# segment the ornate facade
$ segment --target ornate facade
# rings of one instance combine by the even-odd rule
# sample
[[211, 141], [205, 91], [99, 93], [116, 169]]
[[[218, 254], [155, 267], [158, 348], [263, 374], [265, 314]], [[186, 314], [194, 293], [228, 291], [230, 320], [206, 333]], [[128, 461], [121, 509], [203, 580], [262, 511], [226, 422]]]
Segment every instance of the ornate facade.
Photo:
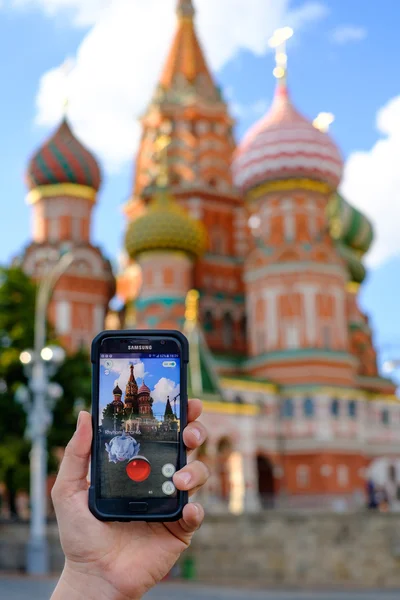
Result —
[[[349, 504], [362, 502], [369, 463], [382, 455], [395, 457], [400, 436], [396, 430], [400, 414], [393, 383], [379, 376], [368, 319], [359, 308], [357, 295], [366, 272], [361, 259], [373, 240], [372, 224], [337, 193], [344, 165], [338, 148], [327, 132], [320, 130], [294, 107], [286, 82], [286, 57], [279, 69], [276, 94], [271, 108], [236, 147], [229, 109], [213, 79], [196, 34], [194, 6], [190, 0], [178, 1], [178, 22], [174, 40], [155, 93], [142, 121], [143, 133], [138, 154], [132, 196], [125, 209], [128, 222], [127, 249], [131, 261], [128, 270], [119, 277], [118, 289], [137, 325], [182, 327], [183, 299], [187, 295], [184, 329], [192, 345], [189, 375], [191, 393], [206, 399], [204, 419], [210, 430], [210, 439], [200, 458], [214, 466], [209, 492], [214, 507], [224, 499], [235, 513], [270, 505], [278, 497], [310, 505], [332, 505], [340, 500]], [[179, 223], [183, 213], [174, 213], [178, 205], [207, 230], [206, 252], [188, 252], [182, 240], [188, 225]], [[163, 215], [158, 207], [160, 190], [156, 177], [167, 161], [167, 174]], [[156, 144], [166, 135], [171, 139], [161, 163]], [[142, 273], [135, 285], [131, 280], [131, 272]], [[176, 244], [164, 240], [168, 231]]]

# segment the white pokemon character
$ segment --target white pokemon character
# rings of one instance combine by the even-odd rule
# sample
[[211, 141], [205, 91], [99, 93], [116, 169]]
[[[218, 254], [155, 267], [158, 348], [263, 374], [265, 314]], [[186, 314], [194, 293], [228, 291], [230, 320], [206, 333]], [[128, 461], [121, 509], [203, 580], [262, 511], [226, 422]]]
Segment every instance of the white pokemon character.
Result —
[[113, 438], [110, 442], [105, 444], [105, 447], [109, 457], [109, 462], [117, 463], [130, 460], [136, 456], [137, 456], [140, 450], [140, 444], [132, 437], [123, 432], [122, 434]]

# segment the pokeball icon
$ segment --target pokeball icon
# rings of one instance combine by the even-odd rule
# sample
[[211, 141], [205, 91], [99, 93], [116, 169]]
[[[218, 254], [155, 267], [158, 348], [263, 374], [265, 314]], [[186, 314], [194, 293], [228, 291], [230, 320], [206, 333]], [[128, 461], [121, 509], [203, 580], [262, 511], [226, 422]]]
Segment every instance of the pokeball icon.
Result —
[[140, 483], [146, 480], [149, 476], [151, 472], [151, 465], [149, 461], [145, 457], [141, 456], [136, 456], [129, 461], [126, 467], [126, 472], [129, 478], [136, 483]]

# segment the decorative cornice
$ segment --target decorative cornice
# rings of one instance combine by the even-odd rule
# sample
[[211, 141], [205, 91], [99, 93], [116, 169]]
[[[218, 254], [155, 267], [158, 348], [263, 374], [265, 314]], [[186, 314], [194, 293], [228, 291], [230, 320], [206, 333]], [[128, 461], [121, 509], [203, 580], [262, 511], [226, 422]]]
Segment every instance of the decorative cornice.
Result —
[[91, 187], [78, 184], [68, 183], [61, 183], [59, 184], [52, 184], [39, 186], [31, 190], [27, 195], [26, 200], [28, 204], [34, 204], [42, 199], [65, 196], [86, 199], [95, 202], [97, 193], [95, 189]]
[[300, 178], [298, 179], [292, 179], [271, 181], [255, 187], [247, 193], [247, 199], [253, 201], [268, 193], [274, 192], [285, 191], [302, 190], [311, 191], [323, 194], [331, 194], [333, 189], [326, 183], [304, 178]]
[[224, 402], [211, 402], [203, 401], [203, 409], [205, 414], [210, 413], [228, 414], [232, 415], [253, 416], [257, 416], [260, 411], [260, 407], [253, 405], [245, 405], [236, 403]]
[[221, 384], [224, 389], [228, 389], [238, 391], [260, 391], [274, 393], [278, 393], [278, 386], [275, 384], [246, 379], [223, 377], [221, 380]]
[[340, 351], [328, 350], [317, 348], [303, 348], [301, 349], [272, 351], [256, 357], [248, 358], [245, 363], [247, 368], [257, 367], [264, 364], [269, 364], [291, 362], [295, 362], [307, 360], [314, 360], [322, 363], [326, 361], [331, 362], [333, 367], [335, 364], [345, 363], [349, 365], [356, 365], [356, 358], [349, 353]]

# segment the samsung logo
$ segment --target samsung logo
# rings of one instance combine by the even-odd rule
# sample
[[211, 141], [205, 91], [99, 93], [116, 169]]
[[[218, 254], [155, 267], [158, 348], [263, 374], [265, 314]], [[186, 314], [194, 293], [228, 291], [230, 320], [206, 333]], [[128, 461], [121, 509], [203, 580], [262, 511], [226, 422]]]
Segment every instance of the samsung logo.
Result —
[[128, 350], [152, 350], [152, 346], [150, 345], [131, 345], [133, 346], [128, 346]]

